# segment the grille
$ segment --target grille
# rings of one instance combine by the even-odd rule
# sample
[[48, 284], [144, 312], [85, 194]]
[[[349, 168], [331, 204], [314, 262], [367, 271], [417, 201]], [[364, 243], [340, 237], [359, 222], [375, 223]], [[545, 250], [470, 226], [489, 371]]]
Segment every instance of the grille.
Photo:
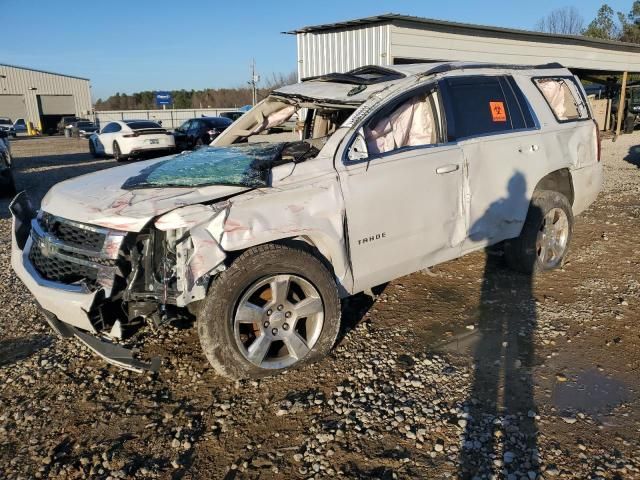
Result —
[[68, 261], [65, 259], [54, 256], [47, 256], [43, 254], [40, 243], [34, 242], [29, 253], [29, 259], [34, 266], [43, 277], [49, 280], [70, 284], [85, 279], [93, 283], [97, 277], [97, 269], [91, 267]]
[[105, 234], [77, 227], [71, 224], [54, 221], [49, 227], [48, 231], [63, 242], [69, 245], [95, 251], [100, 251], [105, 241]]

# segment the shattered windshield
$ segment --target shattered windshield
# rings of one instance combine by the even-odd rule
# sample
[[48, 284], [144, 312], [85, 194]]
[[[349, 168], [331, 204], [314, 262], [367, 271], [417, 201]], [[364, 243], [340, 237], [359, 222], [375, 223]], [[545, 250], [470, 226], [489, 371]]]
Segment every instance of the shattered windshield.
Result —
[[204, 147], [194, 151], [181, 154], [169, 159], [154, 164], [141, 171], [139, 175], [127, 179], [123, 185], [122, 189], [131, 189], [161, 187], [194, 187], [214, 185], [224, 185], [243, 186], [255, 188], [268, 186], [269, 169], [279, 158], [285, 143], [256, 143], [221, 147]]

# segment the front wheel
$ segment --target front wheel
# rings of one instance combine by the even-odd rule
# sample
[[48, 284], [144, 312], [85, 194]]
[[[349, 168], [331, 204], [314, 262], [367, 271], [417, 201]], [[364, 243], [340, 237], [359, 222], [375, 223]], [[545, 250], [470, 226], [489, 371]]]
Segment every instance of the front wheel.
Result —
[[336, 340], [340, 325], [340, 301], [333, 276], [321, 261], [306, 251], [281, 245], [265, 245], [249, 249], [234, 261], [232, 265], [213, 281], [203, 305], [198, 314], [198, 332], [203, 350], [211, 364], [219, 374], [233, 379], [258, 378], [313, 362], [328, 353]]
[[519, 237], [506, 241], [504, 247], [505, 258], [509, 266], [515, 270], [527, 273], [532, 273], [550, 270], [562, 265], [570, 244], [573, 228], [573, 217], [571, 205], [565, 196], [559, 192], [545, 190], [534, 192], [523, 228]]
[[89, 147], [90, 153], [93, 158], [100, 158], [100, 156], [96, 150], [94, 142], [91, 140], [89, 140]]

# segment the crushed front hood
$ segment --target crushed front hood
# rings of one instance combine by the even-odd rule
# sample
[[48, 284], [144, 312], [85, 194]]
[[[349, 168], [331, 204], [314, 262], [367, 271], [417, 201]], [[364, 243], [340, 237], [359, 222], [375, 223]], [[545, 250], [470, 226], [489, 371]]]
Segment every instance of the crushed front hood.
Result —
[[54, 215], [79, 222], [125, 231], [139, 231], [151, 220], [155, 217], [179, 207], [211, 201], [246, 191], [250, 187], [220, 185], [206, 186], [195, 188], [186, 187], [174, 188], [142, 188], [131, 190], [124, 189], [123, 185], [129, 179], [140, 175], [146, 169], [159, 162], [167, 161], [166, 157], [99, 171], [64, 181], [52, 187], [42, 201], [42, 209]]

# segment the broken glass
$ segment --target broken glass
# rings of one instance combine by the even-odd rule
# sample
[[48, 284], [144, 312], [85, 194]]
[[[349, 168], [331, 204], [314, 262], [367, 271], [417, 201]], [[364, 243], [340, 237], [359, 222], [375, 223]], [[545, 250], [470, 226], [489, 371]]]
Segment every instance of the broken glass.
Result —
[[183, 153], [169, 159], [155, 163], [144, 169], [137, 175], [126, 180], [122, 188], [127, 189], [171, 187], [196, 187], [214, 185], [229, 185], [256, 188], [268, 186], [270, 168], [280, 160], [282, 151], [287, 143], [256, 143], [223, 147], [204, 147], [194, 151]]

